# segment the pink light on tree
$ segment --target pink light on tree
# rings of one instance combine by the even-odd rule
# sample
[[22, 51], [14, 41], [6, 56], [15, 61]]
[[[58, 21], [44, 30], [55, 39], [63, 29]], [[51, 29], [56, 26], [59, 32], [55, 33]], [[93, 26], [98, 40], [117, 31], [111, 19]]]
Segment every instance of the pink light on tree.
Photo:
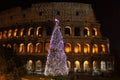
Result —
[[59, 26], [59, 21], [60, 20], [56, 19], [55, 20], [56, 23], [51, 37], [50, 44], [50, 51], [49, 49], [48, 53], [45, 69], [44, 74], [47, 76], [57, 76], [64, 75], [68, 75], [68, 74], [67, 59], [65, 58], [67, 58], [65, 53], [64, 50], [64, 44], [62, 35], [60, 30], [58, 26]]

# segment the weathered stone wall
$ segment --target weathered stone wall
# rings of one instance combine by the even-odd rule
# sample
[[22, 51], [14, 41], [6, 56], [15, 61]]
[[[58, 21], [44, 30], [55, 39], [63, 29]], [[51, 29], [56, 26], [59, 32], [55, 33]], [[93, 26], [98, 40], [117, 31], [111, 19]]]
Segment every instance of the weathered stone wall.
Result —
[[19, 7], [14, 8], [10, 9], [0, 12], [0, 27], [3, 26], [1, 27], [7, 26], [19, 24], [29, 22], [36, 22], [49, 21], [47, 20], [53, 21], [55, 17], [56, 18], [57, 18], [61, 21], [81, 21], [96, 22], [95, 19], [94, 13], [92, 8], [91, 5], [92, 4], [77, 3], [73, 3], [61, 2], [59, 3], [53, 2], [49, 3], [42, 3], [34, 4], [29, 8], [23, 9]]

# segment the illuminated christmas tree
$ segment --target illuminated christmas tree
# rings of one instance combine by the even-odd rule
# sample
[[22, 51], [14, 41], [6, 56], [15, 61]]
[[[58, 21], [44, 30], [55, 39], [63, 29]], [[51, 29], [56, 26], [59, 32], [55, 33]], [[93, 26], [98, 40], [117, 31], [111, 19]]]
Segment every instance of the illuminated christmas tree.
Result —
[[45, 69], [44, 74], [47, 76], [57, 76], [64, 75], [68, 75], [68, 70], [66, 58], [66, 55], [64, 51], [64, 45], [63, 38], [61, 32], [59, 28], [59, 20], [55, 19], [56, 24], [53, 31], [50, 42], [50, 51], [49, 49], [48, 53]]

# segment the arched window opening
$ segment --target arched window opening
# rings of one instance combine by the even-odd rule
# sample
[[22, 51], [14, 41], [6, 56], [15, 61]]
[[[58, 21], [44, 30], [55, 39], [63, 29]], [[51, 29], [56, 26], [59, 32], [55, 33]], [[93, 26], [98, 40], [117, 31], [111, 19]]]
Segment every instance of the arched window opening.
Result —
[[43, 28], [41, 27], [37, 27], [36, 35], [40, 37], [41, 37], [43, 32]]
[[0, 32], [0, 39], [2, 39], [2, 32]]
[[83, 67], [85, 72], [86, 72], [90, 71], [89, 62], [88, 61], [84, 61]]
[[65, 52], [67, 53], [71, 52], [71, 44], [70, 43], [66, 43], [65, 46]]
[[74, 70], [75, 72], [79, 72], [80, 70], [80, 62], [79, 61], [75, 61], [75, 66]]
[[76, 45], [75, 43], [74, 52], [77, 53], [81, 53], [81, 46], [78, 42]]
[[48, 52], [50, 48], [49, 45], [51, 44], [47, 43], [45, 45], [45, 51]]
[[71, 69], [71, 62], [69, 61], [67, 61], [67, 65], [70, 72]]
[[90, 35], [90, 31], [88, 27], [85, 27], [84, 30], [84, 36], [86, 37]]
[[30, 42], [27, 46], [27, 51], [28, 53], [32, 53], [33, 51], [33, 44], [31, 43]]
[[112, 63], [113, 62], [107, 61], [107, 70], [113, 70]]
[[42, 44], [38, 43], [36, 45], [35, 51], [36, 53], [40, 53], [41, 51], [41, 45]]
[[29, 36], [33, 37], [34, 33], [34, 29], [32, 28], [33, 27], [29, 28], [28, 32], [28, 36]]
[[20, 35], [22, 38], [24, 29], [23, 27], [20, 31]]
[[16, 44], [14, 44], [13, 47], [14, 52], [18, 52], [18, 45]]
[[66, 36], [70, 36], [71, 34], [71, 27], [70, 26], [66, 26], [65, 29], [65, 34]]
[[80, 36], [80, 28], [79, 27], [75, 27], [74, 34], [76, 36]]
[[7, 44], [2, 44], [3, 47], [7, 46], [5, 45]]
[[8, 44], [7, 47], [10, 48], [12, 47], [11, 44]]
[[27, 63], [27, 67], [28, 73], [31, 73], [34, 69], [33, 61], [31, 60], [30, 59]]
[[7, 36], [7, 31], [4, 31], [3, 34], [3, 38], [5, 38], [6, 40]]
[[40, 60], [37, 60], [36, 63], [36, 70], [38, 74], [40, 70], [41, 72], [42, 70], [42, 64]]
[[18, 36], [18, 29], [15, 29], [13, 33], [14, 38], [15, 37]]
[[22, 53], [26, 52], [25, 51], [25, 45], [22, 43], [21, 43], [19, 48], [19, 52]]
[[101, 71], [106, 71], [106, 62], [105, 61], [101, 61]]
[[90, 53], [90, 45], [89, 44], [85, 44], [84, 47], [84, 51], [85, 55], [86, 53]]
[[93, 61], [93, 71], [99, 70], [98, 69], [98, 65], [97, 61]]
[[9, 39], [12, 35], [12, 31], [11, 28], [8, 32], [8, 37]]
[[98, 35], [97, 30], [98, 29], [94, 28], [92, 30], [92, 35], [93, 37]]
[[93, 55], [94, 53], [98, 53], [98, 45], [97, 44], [93, 44], [93, 48], [92, 51]]
[[105, 53], [105, 46], [106, 45], [102, 44], [100, 50], [101, 48], [101, 53]]

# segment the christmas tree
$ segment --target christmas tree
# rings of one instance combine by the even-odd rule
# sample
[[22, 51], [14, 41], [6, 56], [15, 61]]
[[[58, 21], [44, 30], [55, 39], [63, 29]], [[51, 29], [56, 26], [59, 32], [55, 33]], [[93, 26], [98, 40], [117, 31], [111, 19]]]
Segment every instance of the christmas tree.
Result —
[[45, 69], [44, 74], [47, 76], [57, 76], [64, 75], [68, 75], [68, 71], [66, 55], [64, 51], [64, 45], [63, 38], [61, 32], [59, 28], [59, 21], [60, 20], [56, 19], [55, 20], [56, 23], [51, 37], [50, 44], [50, 51], [49, 49], [48, 53]]

